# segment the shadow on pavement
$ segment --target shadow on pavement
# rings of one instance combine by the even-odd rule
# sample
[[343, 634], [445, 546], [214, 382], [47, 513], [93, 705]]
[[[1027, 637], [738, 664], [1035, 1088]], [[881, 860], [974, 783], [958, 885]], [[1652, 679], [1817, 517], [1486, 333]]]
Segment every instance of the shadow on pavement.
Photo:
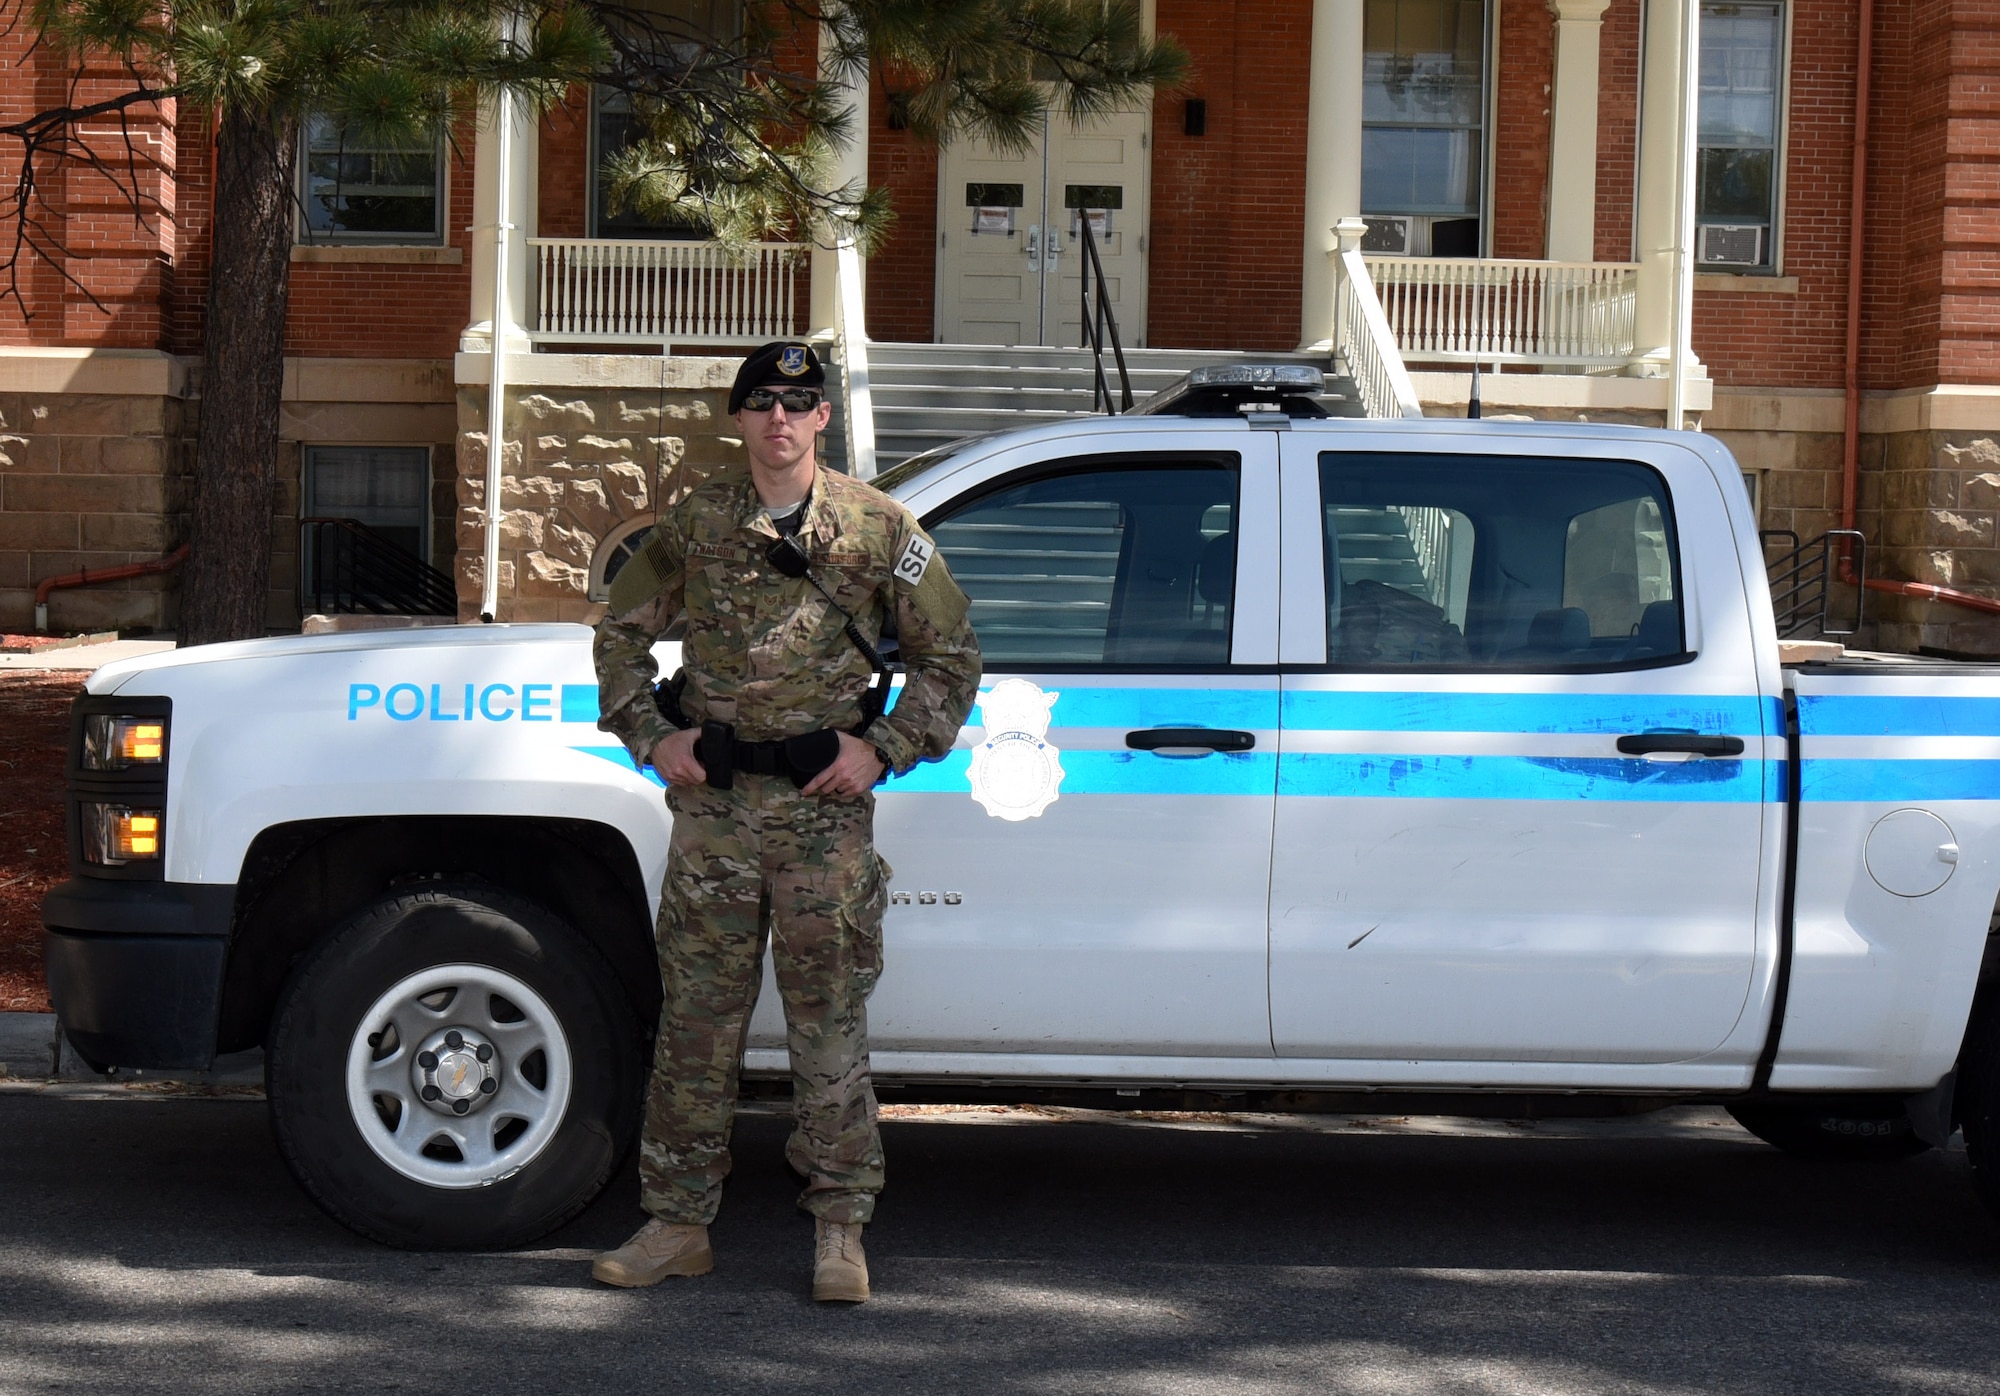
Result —
[[227, 1100], [92, 1100], [0, 1095], [0, 1388], [8, 1392], [619, 1391], [1440, 1392], [1444, 1393], [2000, 1391], [2000, 1233], [1973, 1201], [1962, 1153], [1881, 1166], [1807, 1166], [1727, 1130], [1579, 1138], [1399, 1135], [1271, 1126], [1227, 1128], [965, 1116], [892, 1120], [885, 1126], [891, 1185], [867, 1243], [879, 1297], [861, 1309], [818, 1309], [805, 1298], [811, 1234], [779, 1155], [786, 1122], [771, 1113], [745, 1114], [712, 1277], [628, 1293], [594, 1286], [585, 1262], [641, 1221], [629, 1173], [583, 1217], [532, 1251], [491, 1255], [395, 1253], [351, 1237], [314, 1210], [280, 1166], [259, 1104]]

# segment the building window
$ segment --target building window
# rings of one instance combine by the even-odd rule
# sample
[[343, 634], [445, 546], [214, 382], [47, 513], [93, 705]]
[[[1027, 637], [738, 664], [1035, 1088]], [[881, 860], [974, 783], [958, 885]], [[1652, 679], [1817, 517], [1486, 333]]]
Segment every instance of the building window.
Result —
[[[636, 0], [605, 17], [619, 46], [636, 54], [652, 55], [652, 66], [693, 61], [709, 43], [732, 43], [743, 34], [744, 9], [742, 0]], [[630, 94], [611, 85], [594, 88], [592, 103], [590, 201], [593, 238], [627, 238], [696, 239], [708, 237], [708, 226], [694, 218], [650, 218], [628, 205], [613, 214], [603, 174], [605, 160], [631, 146], [642, 135]]]
[[1727, 271], [1769, 271], [1775, 263], [1784, 14], [1781, 3], [1707, 3], [1702, 4], [1697, 171], [1697, 263], [1704, 268]]
[[334, 518], [352, 520], [421, 561], [429, 561], [430, 521], [430, 448], [426, 446], [307, 446], [303, 449], [303, 518]]
[[708, 237], [708, 226], [696, 220], [684, 218], [652, 218], [628, 204], [614, 213], [611, 208], [609, 190], [603, 173], [605, 160], [634, 144], [641, 136], [629, 94], [599, 86], [593, 97], [593, 156], [591, 164], [591, 207], [594, 237], [613, 239], [700, 239]]
[[1478, 256], [1481, 250], [1480, 219], [1483, 184], [1487, 14], [1483, 0], [1366, 0], [1364, 29], [1362, 207], [1370, 225], [1364, 251], [1443, 256]]
[[301, 241], [342, 243], [437, 244], [443, 242], [443, 138], [417, 135], [403, 140], [358, 137], [330, 118], [312, 117], [306, 122], [300, 166]]

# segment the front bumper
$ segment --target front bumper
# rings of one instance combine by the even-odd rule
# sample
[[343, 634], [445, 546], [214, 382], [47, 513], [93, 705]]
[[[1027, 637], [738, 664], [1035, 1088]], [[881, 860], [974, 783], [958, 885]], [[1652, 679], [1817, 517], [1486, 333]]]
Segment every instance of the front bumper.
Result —
[[73, 878], [52, 890], [43, 903], [45, 971], [52, 1004], [67, 1037], [79, 1055], [95, 1068], [206, 1069], [213, 1061], [235, 890], [234, 886]]

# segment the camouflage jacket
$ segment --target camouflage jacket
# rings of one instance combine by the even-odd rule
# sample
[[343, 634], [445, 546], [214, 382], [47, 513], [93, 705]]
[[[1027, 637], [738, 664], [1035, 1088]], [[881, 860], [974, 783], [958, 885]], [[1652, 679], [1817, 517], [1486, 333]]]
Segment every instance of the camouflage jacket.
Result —
[[[689, 679], [681, 703], [690, 719], [730, 722], [743, 740], [771, 740], [829, 727], [850, 730], [862, 720], [858, 700], [873, 671], [843, 630], [844, 622], [806, 578], [786, 578], [764, 556], [779, 536], [745, 469], [714, 476], [669, 505], [646, 540], [613, 579], [607, 615], [596, 627], [593, 655], [600, 686], [600, 727], [617, 735], [642, 767], [658, 742], [675, 730], [655, 708], [650, 689], [659, 675], [650, 648], [683, 614], [688, 621], [682, 654]], [[979, 648], [967, 619], [968, 601], [930, 541], [904, 506], [865, 483], [819, 467], [798, 533], [812, 560], [812, 572], [875, 644], [892, 616], [906, 678], [891, 708], [866, 734], [899, 773], [949, 750], [972, 704], [981, 670]]]

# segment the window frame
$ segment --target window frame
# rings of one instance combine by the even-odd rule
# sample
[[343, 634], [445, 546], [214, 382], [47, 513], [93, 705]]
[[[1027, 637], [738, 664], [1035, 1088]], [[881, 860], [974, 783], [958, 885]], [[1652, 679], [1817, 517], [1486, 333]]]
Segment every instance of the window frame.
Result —
[[604, 241], [703, 242], [712, 240], [711, 232], [693, 225], [655, 224], [631, 228], [604, 228], [606, 218], [602, 211], [602, 160], [601, 103], [607, 94], [615, 94], [618, 90], [599, 83], [591, 83], [587, 131], [586, 214], [589, 239]]
[[[1243, 451], [1220, 448], [1177, 451], [1102, 452], [1042, 459], [1007, 469], [928, 509], [919, 519], [927, 534], [995, 495], [1025, 484], [1050, 479], [1115, 470], [1222, 469], [1233, 475], [1232, 530], [1240, 546], [1243, 535], [1243, 490], [1246, 467]], [[1185, 662], [1023, 661], [983, 656], [984, 670], [991, 674], [1083, 674], [1122, 675], [1269, 672], [1269, 664], [1241, 664], [1233, 662], [1244, 564], [1239, 550], [1231, 580], [1231, 596], [1225, 632], [1224, 657], [1218, 661]], [[1121, 539], [1119, 566], [1123, 570], [1127, 542]], [[950, 566], [950, 548], [940, 543], [940, 551]], [[1121, 576], [1116, 592], [1124, 590]]]
[[[1426, 214], [1369, 208], [1364, 204], [1361, 217], [1425, 219], [1427, 224], [1464, 218], [1474, 218], [1478, 226], [1476, 258], [1490, 255], [1493, 233], [1496, 136], [1497, 76], [1500, 70], [1500, 25], [1498, 21], [1498, 0], [1481, 0], [1482, 33], [1479, 48], [1482, 66], [1477, 140], [1471, 143], [1478, 174], [1478, 194], [1471, 211], [1463, 214]], [[1363, 136], [1371, 125], [1386, 129], [1412, 129], [1410, 123], [1370, 123], [1364, 118], [1361, 124]], [[1419, 129], [1471, 129], [1464, 127], [1431, 127]], [[1411, 256], [1431, 257], [1437, 255], [1429, 251]]]
[[[1337, 662], [1330, 639], [1323, 661], [1285, 664], [1287, 670], [1305, 673], [1469, 676], [1494, 674], [1557, 677], [1625, 673], [1677, 667], [1696, 661], [1701, 653], [1690, 644], [1689, 600], [1684, 577], [1684, 557], [1674, 496], [1665, 470], [1654, 462], [1618, 455], [1493, 454], [1427, 450], [1313, 447], [1313, 471], [1319, 486], [1317, 527], [1324, 530], [1328, 505], [1323, 476], [1329, 457], [1345, 462], [1394, 457], [1406, 462], [1434, 460], [1460, 466], [1475, 459], [1483, 469], [1512, 464], [1558, 463], [1629, 467], [1650, 477], [1660, 509], [1667, 543], [1679, 632], [1679, 650], [1672, 654], [1599, 663], [1555, 666], [1540, 662], [1378, 664]], [[1457, 510], [1472, 523], [1475, 543], [1491, 526], [1460, 503], [1433, 504]], [[1338, 577], [1323, 575], [1321, 608], [1330, 611]], [[1473, 567], [1476, 580], [1479, 557], [1475, 551]]]
[[[1746, 3], [1773, 4], [1778, 9], [1777, 50], [1774, 60], [1774, 136], [1772, 146], [1771, 206], [1763, 263], [1753, 266], [1695, 267], [1700, 274], [1769, 277], [1784, 276], [1784, 233], [1789, 162], [1788, 155], [1791, 92], [1790, 67], [1793, 50], [1793, 24], [1797, 6], [1790, 0], [1742, 0]], [[1729, 224], [1740, 220], [1722, 216], [1706, 217], [1699, 212], [1701, 157], [1706, 150], [1763, 149], [1759, 146], [1709, 145], [1702, 142], [1698, 91], [1693, 134], [1695, 143], [1694, 236], [1698, 247], [1701, 227], [1705, 224]], [[1707, 11], [1733, 4], [1735, 0], [1699, 0], [1703, 35], [1707, 34]]]
[[404, 230], [383, 233], [313, 229], [310, 220], [310, 169], [313, 116], [309, 115], [300, 122], [295, 182], [294, 246], [443, 247], [448, 241], [449, 204], [451, 191], [449, 147], [443, 132], [434, 137], [434, 209], [432, 231], [426, 235]]

